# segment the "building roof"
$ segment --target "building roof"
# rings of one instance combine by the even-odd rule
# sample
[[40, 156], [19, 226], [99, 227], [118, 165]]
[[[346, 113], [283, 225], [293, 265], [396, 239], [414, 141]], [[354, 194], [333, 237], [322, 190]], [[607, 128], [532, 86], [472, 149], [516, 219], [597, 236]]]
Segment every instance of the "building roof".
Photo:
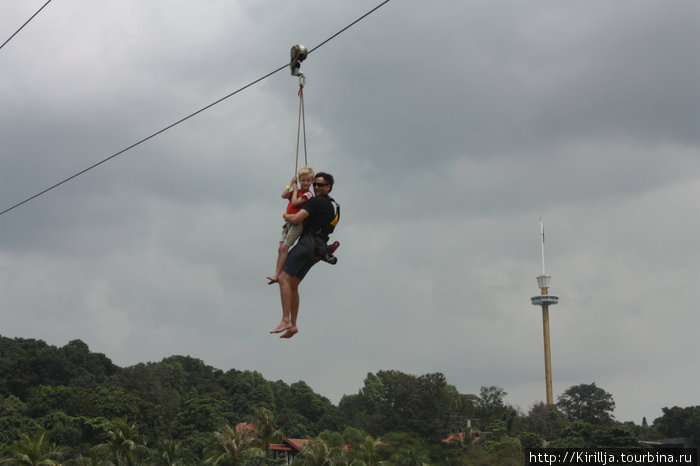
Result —
[[468, 434], [464, 432], [453, 433], [444, 439], [442, 439], [442, 442], [447, 443], [455, 442], [464, 443], [471, 435], [473, 438], [473, 442], [476, 443], [480, 438], [482, 434], [478, 430], [473, 430]]
[[292, 451], [292, 448], [286, 445], [282, 444], [270, 444], [268, 447], [269, 450], [280, 451]]
[[293, 439], [285, 438], [284, 440], [285, 444], [287, 444], [297, 451], [301, 451], [303, 447], [307, 445], [310, 441], [306, 439]]

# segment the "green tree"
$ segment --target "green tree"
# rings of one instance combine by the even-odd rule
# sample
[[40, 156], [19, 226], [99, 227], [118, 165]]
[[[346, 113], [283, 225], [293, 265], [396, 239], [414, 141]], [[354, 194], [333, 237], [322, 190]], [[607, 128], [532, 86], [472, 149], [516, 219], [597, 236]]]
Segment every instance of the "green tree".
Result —
[[75, 458], [68, 461], [65, 463], [68, 464], [78, 466], [94, 466], [103, 465], [104, 463], [100, 461], [97, 454], [92, 452], [87, 457], [82, 454], [77, 455]]
[[614, 411], [615, 405], [612, 395], [593, 383], [576, 385], [571, 387], [558, 397], [557, 406], [573, 421], [580, 420], [591, 423], [596, 424], [606, 423], [612, 420], [612, 411]]
[[196, 395], [184, 402], [184, 407], [177, 415], [174, 420], [175, 427], [172, 434], [180, 439], [196, 433], [210, 432], [214, 431], [217, 427], [225, 424], [228, 420], [221, 414], [225, 411], [224, 400], [213, 396], [196, 396]]
[[343, 436], [340, 432], [325, 430], [320, 433], [319, 438], [328, 444], [328, 446], [333, 447], [343, 448], [345, 444]]
[[49, 440], [58, 444], [67, 449], [72, 450], [67, 454], [71, 455], [75, 453], [77, 448], [83, 443], [83, 432], [82, 419], [68, 416], [64, 413], [60, 411], [55, 411], [41, 418], [39, 421]]
[[[381, 439], [381, 443], [377, 446], [378, 450], [383, 457], [392, 457], [397, 454], [397, 458], [405, 458], [399, 461], [409, 461], [408, 458], [411, 457], [420, 462], [429, 462], [429, 456], [430, 450], [426, 439], [413, 432], [390, 432], [382, 435]], [[444, 446], [441, 441], [439, 447]], [[396, 462], [393, 458], [391, 462]]]
[[543, 448], [543, 438], [540, 434], [532, 432], [524, 432], [520, 434], [519, 438], [522, 448], [526, 450], [532, 449]]
[[266, 454], [260, 448], [255, 447], [254, 433], [243, 424], [234, 428], [227, 424], [215, 432], [212, 440], [205, 450], [205, 457], [204, 464], [221, 465], [235, 465], [253, 458], [262, 458]]
[[595, 429], [595, 426], [587, 422], [583, 421], [577, 420], [566, 427], [562, 432], [560, 438], [553, 440], [547, 446], [555, 448], [590, 448], [594, 447], [592, 440]]
[[277, 415], [278, 422], [281, 430], [285, 433], [287, 437], [294, 438], [305, 438], [312, 437], [315, 430], [313, 424], [304, 416], [293, 410], [287, 410]]
[[368, 435], [366, 431], [350, 426], [343, 431], [343, 437], [344, 443], [354, 449], [359, 449], [361, 445], [364, 441]]
[[80, 340], [72, 340], [66, 345], [59, 349], [58, 353], [62, 355], [66, 362], [66, 367], [69, 377], [68, 384], [90, 387], [103, 383], [108, 377], [116, 373], [118, 369], [104, 354], [91, 352], [87, 344]]
[[436, 436], [440, 437], [446, 435], [454, 425], [458, 425], [460, 421], [472, 414], [471, 405], [464, 396], [460, 395], [455, 387], [447, 383], [443, 374], [439, 373], [426, 374], [419, 377], [394, 370], [383, 370], [376, 374], [368, 373], [363, 387], [357, 395], [344, 396], [339, 405], [339, 412], [346, 417], [348, 424], [366, 431], [375, 436], [391, 431], [415, 432], [423, 437]]
[[391, 456], [390, 463], [395, 466], [422, 466], [428, 464], [430, 460], [429, 456], [424, 452], [418, 448], [409, 446], [400, 448]]
[[632, 431], [622, 424], [615, 424], [617, 425], [605, 426], [597, 426], [591, 437], [591, 443], [594, 448], [637, 448], [641, 446], [639, 442], [635, 437]]
[[21, 466], [60, 466], [61, 449], [54, 443], [50, 443], [46, 440], [44, 432], [38, 432], [31, 436], [27, 434], [22, 434], [19, 440], [12, 444], [9, 449], [11, 456], [12, 457], [0, 460], [0, 464], [7, 464]]
[[338, 430], [342, 431], [349, 426], [367, 431], [376, 429], [380, 422], [380, 417], [377, 411], [376, 407], [370, 408], [367, 400], [361, 389], [357, 394], [344, 395], [339, 402], [339, 410], [342, 416], [347, 419], [347, 425], [343, 428]]
[[[376, 435], [392, 430], [405, 431], [413, 430], [410, 428], [422, 422], [417, 410], [419, 405], [417, 392], [418, 386], [417, 377], [398, 371], [391, 370], [389, 371], [378, 371], [377, 376], [382, 391], [378, 400], [378, 417], [376, 426], [369, 429], [370, 433]], [[370, 387], [365, 386], [365, 392]]]
[[13, 395], [2, 397], [0, 394], [0, 446], [4, 445], [8, 445], [20, 437], [22, 433], [38, 431], [40, 427], [38, 423], [27, 415], [26, 405], [20, 399]]
[[270, 443], [279, 443], [284, 439], [284, 435], [282, 431], [276, 428], [277, 423], [274, 414], [266, 408], [262, 408], [257, 410], [256, 410], [253, 423], [254, 429], [255, 442], [260, 449], [267, 454]]
[[250, 413], [255, 409], [265, 408], [271, 410], [275, 408], [275, 396], [271, 385], [258, 371], [244, 371], [230, 370], [217, 379], [219, 384], [225, 389], [232, 401], [233, 408], [236, 412], [246, 414]]
[[496, 464], [500, 466], [518, 466], [522, 464], [523, 460], [522, 449], [520, 440], [506, 435], [494, 442], [489, 442], [488, 449], [493, 459], [493, 464]]
[[149, 452], [147, 447], [142, 442], [142, 437], [139, 433], [137, 424], [129, 422], [127, 417], [116, 418], [108, 424], [107, 428], [108, 432], [108, 441], [94, 447], [94, 452], [103, 458], [109, 460], [114, 460], [118, 466], [131, 466], [139, 464], [139, 460], [147, 456]]
[[302, 466], [330, 466], [343, 465], [347, 464], [347, 458], [342, 448], [329, 446], [329, 444], [320, 438], [316, 438], [311, 440], [294, 459], [294, 464], [298, 464]]
[[695, 446], [700, 445], [700, 405], [682, 408], [677, 406], [670, 408], [666, 407], [662, 408], [663, 415], [659, 418], [655, 419], [652, 426], [662, 435], [666, 437], [684, 437], [691, 438]]
[[[460, 465], [481, 466], [488, 466], [497, 464], [488, 450], [484, 448], [481, 441], [475, 444], [473, 441], [466, 441], [463, 443], [454, 442], [450, 444], [452, 448], [458, 448], [458, 453], [455, 459], [450, 462], [450, 464]], [[435, 460], [437, 459], [435, 455], [431, 456]]]
[[504, 399], [507, 394], [502, 388], [494, 386], [488, 387], [481, 387], [479, 396], [474, 401], [476, 416], [479, 420], [479, 426], [487, 426], [494, 421], [499, 420], [505, 421], [508, 428], [517, 414], [512, 407], [505, 404]]
[[566, 436], [554, 440], [548, 443], [548, 448], [554, 448], [577, 449], [581, 449], [586, 448], [587, 443], [584, 438], [577, 436]]
[[338, 432], [342, 432], [348, 424], [347, 419], [338, 407], [331, 404], [326, 407], [325, 411], [316, 424], [318, 431], [329, 430]]
[[12, 394], [25, 401], [31, 389], [43, 385], [57, 385], [90, 387], [102, 383], [119, 369], [104, 355], [90, 352], [86, 344], [79, 340], [73, 340], [64, 347], [59, 349], [40, 340], [26, 339], [12, 339], [0, 337], [0, 394]]
[[376, 442], [371, 436], [367, 436], [365, 440], [361, 445], [359, 449], [355, 454], [351, 465], [356, 466], [365, 466], [388, 465], [388, 461], [380, 460], [380, 456], [376, 446]]
[[542, 402], [533, 405], [529, 413], [522, 421], [522, 425], [525, 431], [533, 432], [539, 434], [546, 440], [552, 440], [561, 436], [561, 432], [570, 424], [568, 417], [558, 409], [556, 405], [552, 404], [549, 405]]
[[141, 422], [149, 418], [149, 414], [152, 410], [152, 406], [133, 393], [120, 387], [97, 386], [92, 388], [60, 385], [40, 385], [29, 390], [30, 395], [27, 401], [28, 414], [35, 418], [46, 416], [55, 411], [61, 411], [70, 416], [103, 417], [110, 419], [127, 416]]
[[196, 463], [194, 456], [188, 449], [184, 448], [180, 442], [172, 439], [162, 439], [157, 442], [156, 447], [150, 450], [151, 454], [149, 460], [154, 466], [182, 466]]
[[318, 422], [325, 411], [327, 406], [331, 402], [317, 394], [303, 381], [299, 381], [290, 385], [290, 389], [293, 395], [294, 403], [296, 410], [302, 415], [314, 423]]

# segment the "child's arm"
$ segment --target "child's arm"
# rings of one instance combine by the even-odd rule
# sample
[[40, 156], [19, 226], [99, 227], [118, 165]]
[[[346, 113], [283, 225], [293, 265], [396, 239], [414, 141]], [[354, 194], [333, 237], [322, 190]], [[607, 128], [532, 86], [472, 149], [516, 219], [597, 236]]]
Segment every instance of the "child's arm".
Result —
[[300, 195], [298, 190], [295, 189], [292, 193], [291, 202], [294, 207], [300, 207], [304, 205], [309, 199], [310, 198], [305, 195]]
[[291, 179], [290, 185], [287, 186], [282, 193], [281, 197], [284, 199], [291, 199], [293, 195], [293, 192], [296, 192], [297, 187], [297, 183], [296, 176]]

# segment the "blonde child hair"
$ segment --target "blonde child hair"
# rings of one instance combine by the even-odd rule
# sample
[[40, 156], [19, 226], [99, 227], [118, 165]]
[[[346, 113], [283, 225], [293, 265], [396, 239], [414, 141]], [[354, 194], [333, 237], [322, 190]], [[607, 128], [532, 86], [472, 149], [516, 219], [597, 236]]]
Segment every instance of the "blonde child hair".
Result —
[[303, 176], [309, 175], [313, 180], [314, 176], [314, 171], [310, 166], [306, 166], [302, 168], [301, 168], [298, 173], [298, 179], [299, 179]]

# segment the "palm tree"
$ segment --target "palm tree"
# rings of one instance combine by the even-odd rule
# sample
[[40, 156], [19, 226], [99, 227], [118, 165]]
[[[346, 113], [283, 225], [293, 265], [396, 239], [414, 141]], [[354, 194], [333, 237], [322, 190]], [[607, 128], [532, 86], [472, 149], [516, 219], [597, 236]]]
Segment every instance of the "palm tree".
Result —
[[321, 439], [317, 438], [310, 441], [294, 459], [294, 463], [304, 466], [331, 466], [344, 465], [348, 464], [344, 451], [340, 448], [336, 447], [329, 447], [328, 443]]
[[9, 451], [13, 457], [0, 460], [0, 464], [35, 466], [60, 466], [61, 463], [56, 460], [60, 457], [61, 452], [55, 443], [49, 443], [45, 441], [45, 432], [36, 432], [32, 438], [27, 434], [21, 434], [20, 439], [10, 446]]
[[367, 436], [365, 440], [361, 446], [356, 458], [351, 464], [354, 466], [381, 466], [391, 464], [387, 461], [380, 461], [374, 440], [371, 436]]
[[224, 426], [214, 433], [214, 438], [205, 450], [205, 459], [204, 464], [221, 465], [236, 465], [243, 459], [264, 456], [264, 452], [255, 446], [255, 441], [252, 430], [243, 424], [234, 429], [229, 425]]
[[406, 448], [400, 448], [391, 458], [392, 464], [395, 466], [422, 466], [428, 464], [429, 458], [425, 455], [417, 450], [413, 447], [408, 447]]
[[81, 454], [76, 457], [76, 458], [66, 461], [65, 465], [86, 466], [94, 466], [100, 464], [98, 460], [94, 457], [97, 456], [93, 453], [88, 457], [86, 457]]
[[186, 457], [187, 450], [182, 451], [180, 443], [172, 439], [163, 439], [165, 440], [160, 440], [155, 448], [151, 450], [151, 456], [149, 459], [154, 465], [163, 466], [180, 466], [185, 464], [189, 464]]
[[109, 438], [107, 442], [94, 447], [93, 452], [109, 459], [116, 459], [118, 466], [132, 466], [137, 465], [140, 457], [144, 456], [148, 453], [148, 449], [145, 445], [140, 443], [142, 437], [138, 432], [138, 427], [136, 423], [129, 423], [127, 417], [114, 419], [108, 426], [108, 432]]
[[269, 409], [263, 408], [256, 411], [254, 421], [253, 420], [255, 442], [267, 456], [270, 443], [278, 443], [283, 441], [284, 435], [281, 430], [276, 429], [276, 420], [274, 415]]

